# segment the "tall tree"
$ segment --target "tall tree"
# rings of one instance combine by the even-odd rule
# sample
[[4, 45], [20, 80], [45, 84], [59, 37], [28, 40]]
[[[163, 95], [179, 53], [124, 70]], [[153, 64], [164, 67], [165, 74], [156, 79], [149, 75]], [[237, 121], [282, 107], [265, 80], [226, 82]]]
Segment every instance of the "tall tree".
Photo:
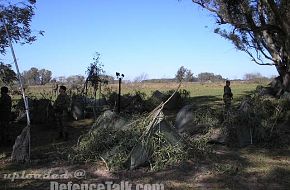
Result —
[[96, 98], [96, 91], [98, 90], [99, 84], [99, 83], [103, 82], [102, 76], [105, 72], [103, 68], [104, 65], [100, 62], [100, 54], [99, 52], [95, 52], [95, 56], [93, 57], [93, 61], [87, 69], [87, 73], [88, 75], [85, 82], [84, 87], [84, 92], [87, 93], [87, 86], [89, 82], [94, 89], [94, 93]]
[[192, 71], [189, 69], [187, 69], [185, 73], [185, 80], [188, 82], [192, 82], [196, 79], [195, 78], [193, 75]]
[[260, 65], [271, 65], [275, 66], [280, 76], [280, 79], [283, 84], [280, 92], [286, 91], [290, 91], [290, 0], [192, 0], [192, 2], [210, 11], [216, 18], [216, 22], [218, 25], [214, 31], [229, 40], [234, 44], [237, 49], [246, 52], [251, 57], [254, 62]]
[[37, 68], [33, 67], [30, 70], [26, 71], [24, 71], [22, 75], [23, 75], [24, 80], [27, 85], [35, 85], [40, 84], [40, 77], [39, 70]]
[[204, 72], [203, 73], [199, 73], [198, 76], [198, 80], [201, 82], [213, 81], [215, 77], [214, 73]]
[[67, 78], [66, 80], [69, 85], [80, 85], [84, 84], [85, 80], [85, 77], [81, 75], [74, 75], [67, 77]]
[[[32, 32], [31, 27], [30, 29], [31, 20], [34, 14], [34, 6], [37, 0], [20, 0], [18, 1], [0, 0], [0, 54], [5, 54], [6, 50], [9, 45], [9, 41], [6, 34], [3, 21], [5, 22], [11, 38], [12, 38], [13, 42], [23, 44], [27, 43], [31, 43], [36, 40], [36, 36]], [[43, 31], [38, 32], [42, 35]]]
[[178, 70], [175, 76], [176, 79], [180, 82], [184, 80], [187, 70], [184, 66], [181, 66]]

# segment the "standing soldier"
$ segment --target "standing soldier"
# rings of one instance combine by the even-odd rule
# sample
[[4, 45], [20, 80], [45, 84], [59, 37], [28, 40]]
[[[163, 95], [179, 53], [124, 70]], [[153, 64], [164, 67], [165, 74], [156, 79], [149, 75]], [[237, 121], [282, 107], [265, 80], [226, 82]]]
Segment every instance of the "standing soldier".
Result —
[[59, 89], [59, 94], [56, 99], [54, 105], [54, 109], [56, 118], [57, 126], [59, 130], [59, 138], [64, 138], [64, 140], [67, 140], [68, 138], [67, 122], [68, 118], [68, 113], [70, 109], [70, 101], [68, 96], [66, 93], [66, 87], [64, 86], [60, 86]]
[[12, 103], [11, 97], [8, 94], [8, 88], [6, 87], [1, 87], [0, 107], [0, 130], [1, 134], [0, 139], [1, 137], [0, 142], [6, 144], [9, 139], [8, 138], [8, 131], [9, 131], [8, 127], [10, 119]]
[[225, 105], [225, 111], [227, 112], [229, 111], [231, 106], [231, 102], [233, 98], [233, 95], [231, 91], [230, 85], [230, 81], [228, 80], [227, 79], [226, 84], [224, 87], [224, 91], [223, 98]]

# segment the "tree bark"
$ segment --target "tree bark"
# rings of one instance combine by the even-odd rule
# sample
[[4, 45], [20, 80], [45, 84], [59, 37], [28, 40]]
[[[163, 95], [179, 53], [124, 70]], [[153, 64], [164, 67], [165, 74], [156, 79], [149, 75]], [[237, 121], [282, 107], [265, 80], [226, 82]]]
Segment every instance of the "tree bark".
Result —
[[286, 66], [278, 66], [277, 64], [276, 68], [278, 72], [280, 77], [279, 78], [280, 81], [282, 85], [281, 84], [280, 89], [273, 89], [274, 92], [278, 92], [274, 95], [279, 96], [280, 96], [285, 92], [290, 92], [290, 73], [287, 68]]

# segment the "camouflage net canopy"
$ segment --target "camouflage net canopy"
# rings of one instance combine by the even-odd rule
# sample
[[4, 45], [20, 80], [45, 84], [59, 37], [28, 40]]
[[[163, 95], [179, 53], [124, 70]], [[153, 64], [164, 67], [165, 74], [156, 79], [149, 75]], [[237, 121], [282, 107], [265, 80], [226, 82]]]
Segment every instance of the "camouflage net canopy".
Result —
[[[169, 99], [169, 101], [165, 104], [163, 109], [168, 110], [176, 110], [180, 109], [183, 105], [185, 105], [188, 100], [189, 94], [189, 92], [185, 90], [180, 90], [176, 92], [174, 92], [174, 90], [163, 92], [157, 90], [153, 92], [152, 92], [151, 96], [149, 96], [142, 92], [138, 91], [132, 92], [134, 93], [125, 94], [121, 96], [121, 111], [127, 113], [134, 114], [138, 114], [151, 111], [158, 106], [163, 102], [167, 101]], [[107, 101], [110, 106], [111, 110], [112, 109], [116, 108], [118, 95], [117, 93], [110, 93], [107, 98]], [[173, 97], [170, 96], [174, 93]]]
[[[183, 160], [188, 160], [191, 155], [195, 155], [201, 152], [205, 152], [203, 146], [198, 146], [197, 143], [191, 143], [191, 139], [186, 139], [178, 133], [175, 127], [169, 123], [161, 110], [168, 108], [167, 104], [177, 103], [179, 107], [181, 102], [176, 100], [182, 97], [175, 91], [169, 97], [160, 93], [163, 96], [157, 99], [156, 103], [162, 103], [148, 114], [142, 114], [133, 112], [127, 116], [125, 111], [122, 117], [111, 111], [106, 111], [100, 115], [88, 133], [80, 137], [78, 143], [73, 149], [73, 153], [68, 155], [70, 161], [78, 161], [99, 160], [104, 162], [108, 169], [113, 170], [126, 168], [131, 169], [143, 166], [150, 166], [150, 170], [158, 170], [168, 166], [176, 164]], [[135, 98], [127, 103], [134, 102], [134, 106], [139, 101], [144, 103], [142, 94], [136, 93]], [[127, 110], [133, 109], [131, 106], [126, 106]], [[142, 105], [139, 110], [135, 107], [138, 111], [143, 110]], [[126, 101], [122, 102], [126, 105]], [[203, 151], [199, 151], [202, 147]], [[148, 101], [153, 102], [150, 99]], [[155, 95], [153, 94], [152, 99]]]
[[290, 124], [290, 102], [287, 97], [278, 99], [270, 96], [260, 96], [259, 93], [255, 93], [250, 96], [245, 96], [243, 101], [239, 105], [234, 107], [229, 114], [225, 114], [223, 110], [206, 106], [186, 105], [178, 112], [174, 125], [168, 122], [162, 111], [165, 106], [158, 107], [151, 112], [143, 115], [133, 114], [121, 116], [111, 111], [107, 111], [100, 115], [88, 133], [80, 137], [78, 144], [73, 149], [74, 151], [68, 155], [70, 161], [75, 162], [81, 161], [98, 160], [104, 162], [108, 169], [112, 170], [125, 169], [132, 169], [143, 166], [149, 166], [153, 170], [158, 170], [168, 166], [174, 165], [184, 160], [211, 159], [212, 148], [212, 144], [219, 144], [238, 147], [242, 147], [251, 144], [257, 144], [267, 146], [282, 146], [290, 144], [289, 136], [290, 132], [289, 126]]
[[[31, 97], [28, 100], [29, 109], [31, 122], [33, 124], [51, 124], [54, 120], [54, 113], [52, 103], [53, 102], [49, 99], [41, 98], [39, 99]], [[25, 112], [23, 99], [20, 99], [13, 107], [16, 118], [16, 121], [19, 122], [26, 123], [26, 114]]]
[[30, 126], [26, 126], [22, 131], [20, 135], [16, 137], [15, 143], [13, 146], [13, 150], [11, 156], [11, 160], [16, 162], [20, 162], [29, 161], [30, 157]]
[[259, 93], [255, 93], [250, 96], [246, 96], [242, 102], [237, 110], [226, 120], [224, 124], [227, 128], [232, 141], [234, 143], [233, 139], [238, 139], [239, 146], [244, 146], [250, 144], [261, 144], [273, 146], [283, 146], [289, 144], [289, 138], [287, 138], [287, 134], [290, 134], [290, 130], [289, 128], [290, 122], [289, 118], [290, 114], [290, 100], [286, 93], [278, 99], [271, 96], [265, 95], [259, 95]]
[[92, 127], [89, 133], [81, 137], [78, 144], [75, 148], [75, 153], [68, 156], [73, 161], [98, 160], [104, 161], [109, 169], [117, 169], [128, 168], [133, 169], [140, 166], [146, 165], [150, 165], [151, 169], [158, 169], [163, 167], [180, 161], [185, 158], [184, 144], [181, 137], [173, 127], [167, 122], [162, 113], [161, 110], [157, 110], [146, 116], [145, 115], [131, 118], [130, 119], [122, 117], [111, 111], [106, 111], [100, 116]]

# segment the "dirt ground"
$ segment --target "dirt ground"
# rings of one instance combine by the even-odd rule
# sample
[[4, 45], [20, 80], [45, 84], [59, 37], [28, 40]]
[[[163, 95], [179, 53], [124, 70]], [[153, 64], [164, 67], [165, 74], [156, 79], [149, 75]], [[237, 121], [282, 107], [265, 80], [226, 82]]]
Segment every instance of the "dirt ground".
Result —
[[[12, 145], [0, 147], [0, 190], [10, 189], [29, 190], [46, 190], [51, 189], [51, 182], [66, 183], [70, 182], [79, 184], [83, 183], [90, 184], [94, 183], [99, 184], [104, 184], [108, 182], [119, 183], [123, 181], [127, 181], [132, 184], [134, 189], [136, 184], [163, 184], [165, 190], [178, 189], [237, 189], [290, 189], [290, 148], [276, 149], [269, 149], [253, 146], [249, 146], [245, 148], [235, 149], [220, 145], [213, 145], [213, 154], [203, 160], [195, 160], [187, 161], [160, 171], [153, 172], [148, 170], [148, 168], [140, 168], [136, 170], [108, 171], [103, 162], [92, 162], [77, 164], [72, 164], [62, 158], [63, 150], [76, 144], [79, 135], [88, 131], [93, 122], [92, 118], [79, 121], [73, 121], [70, 125], [70, 138], [67, 142], [56, 140], [57, 130], [46, 125], [42, 126], [31, 126], [31, 163], [13, 163], [9, 160], [11, 155]], [[22, 126], [18, 126], [16, 130], [20, 131]]]

